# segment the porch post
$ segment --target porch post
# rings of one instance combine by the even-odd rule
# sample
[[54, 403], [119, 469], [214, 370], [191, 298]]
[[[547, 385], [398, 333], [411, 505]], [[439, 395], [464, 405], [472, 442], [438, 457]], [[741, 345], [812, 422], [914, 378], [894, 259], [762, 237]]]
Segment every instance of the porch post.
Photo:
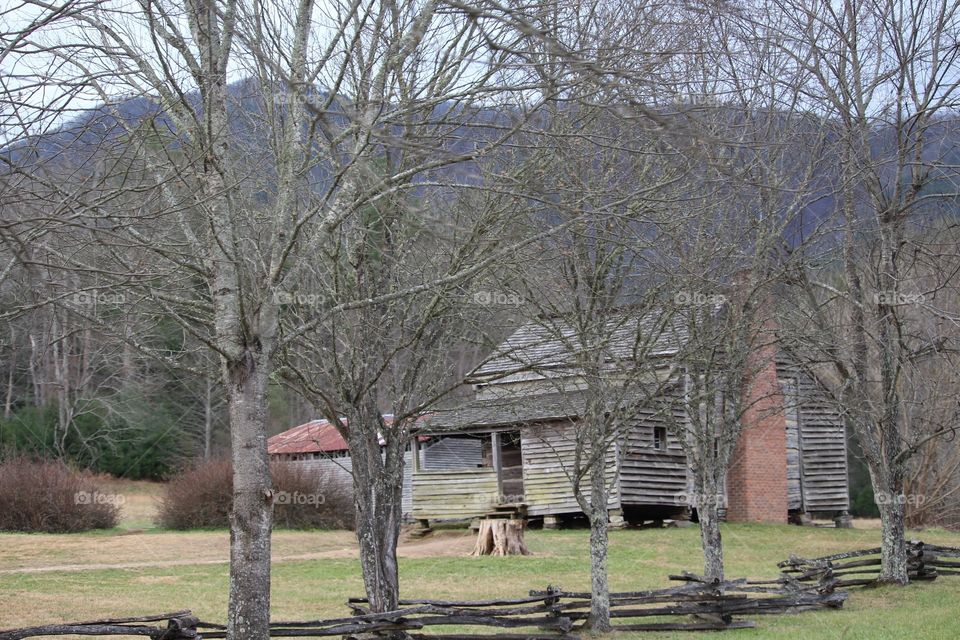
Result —
[[492, 457], [493, 465], [496, 475], [498, 497], [497, 502], [501, 502], [504, 494], [503, 483], [502, 456], [500, 437], [499, 432], [493, 432], [491, 435]]
[[420, 453], [419, 442], [419, 436], [414, 435], [412, 439], [412, 467], [414, 472], [419, 472], [421, 469]]

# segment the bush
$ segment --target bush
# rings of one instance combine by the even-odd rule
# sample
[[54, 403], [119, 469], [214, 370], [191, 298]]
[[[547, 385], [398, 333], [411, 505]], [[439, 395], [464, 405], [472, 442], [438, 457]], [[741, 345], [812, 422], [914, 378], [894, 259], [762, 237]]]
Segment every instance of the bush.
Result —
[[320, 529], [354, 529], [354, 506], [352, 496], [352, 488], [348, 483], [338, 480], [331, 475], [290, 463], [276, 463], [270, 466], [273, 481], [278, 493], [274, 509], [274, 518], [275, 526], [303, 529], [309, 528]]
[[0, 530], [7, 531], [60, 533], [112, 528], [118, 523], [120, 497], [100, 490], [94, 476], [87, 472], [75, 471], [62, 462], [34, 460], [19, 456], [0, 461]]
[[221, 528], [229, 525], [229, 515], [232, 498], [232, 466], [228, 460], [215, 460], [196, 464], [171, 480], [167, 484], [159, 506], [158, 523], [165, 528], [182, 530], [196, 528]]
[[[271, 472], [276, 493], [274, 508], [274, 523], [276, 527], [307, 529], [352, 529], [354, 525], [354, 510], [350, 486], [328, 475], [293, 464], [276, 463], [271, 465]], [[225, 459], [198, 463], [169, 481], [160, 505], [158, 523], [165, 528], [182, 530], [198, 528], [220, 528], [229, 526], [229, 515], [232, 499], [232, 464]]]

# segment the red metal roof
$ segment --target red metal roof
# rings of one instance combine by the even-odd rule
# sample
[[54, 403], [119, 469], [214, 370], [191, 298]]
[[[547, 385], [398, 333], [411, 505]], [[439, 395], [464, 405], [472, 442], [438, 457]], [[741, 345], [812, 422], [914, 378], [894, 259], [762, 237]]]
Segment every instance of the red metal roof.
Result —
[[320, 452], [328, 453], [348, 450], [347, 444], [343, 437], [329, 421], [323, 419], [309, 422], [268, 438], [268, 454], [287, 454]]
[[[326, 419], [320, 419], [303, 424], [276, 435], [268, 439], [268, 454], [330, 453], [349, 450], [345, 440], [336, 428]], [[388, 414], [383, 416], [384, 420], [388, 424], [392, 423], [393, 416]], [[422, 423], [429, 415], [421, 415], [414, 422], [418, 424]], [[419, 436], [420, 441], [430, 440], [428, 436]]]

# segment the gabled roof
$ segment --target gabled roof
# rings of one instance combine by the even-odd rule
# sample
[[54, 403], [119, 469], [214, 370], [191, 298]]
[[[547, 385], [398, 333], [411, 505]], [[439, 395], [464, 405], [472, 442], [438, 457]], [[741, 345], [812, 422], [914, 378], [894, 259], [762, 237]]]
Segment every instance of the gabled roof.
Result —
[[[492, 355], [467, 376], [468, 382], [477, 382], [523, 370], [558, 368], [572, 365], [574, 361], [572, 348], [578, 345], [577, 331], [564, 317], [554, 317], [526, 323], [517, 329], [509, 338], [499, 345]], [[681, 315], [665, 321], [660, 312], [653, 312], [632, 316], [625, 311], [607, 320], [602, 334], [608, 337], [606, 346], [608, 362], [631, 358], [636, 348], [640, 345], [651, 356], [663, 356], [675, 353], [685, 340], [685, 326]]]
[[269, 438], [268, 443], [268, 454], [329, 453], [344, 451], [348, 449], [346, 441], [336, 428], [326, 419], [312, 421], [293, 428]]
[[[290, 429], [268, 439], [268, 454], [329, 453], [341, 452], [350, 450], [347, 443], [335, 426], [325, 419], [317, 419]], [[393, 422], [393, 414], [386, 414], [382, 416], [387, 425]], [[416, 418], [415, 423], [419, 423], [425, 420], [427, 415]], [[380, 444], [384, 445], [384, 439], [380, 436]], [[343, 423], [348, 422], [343, 418]]]

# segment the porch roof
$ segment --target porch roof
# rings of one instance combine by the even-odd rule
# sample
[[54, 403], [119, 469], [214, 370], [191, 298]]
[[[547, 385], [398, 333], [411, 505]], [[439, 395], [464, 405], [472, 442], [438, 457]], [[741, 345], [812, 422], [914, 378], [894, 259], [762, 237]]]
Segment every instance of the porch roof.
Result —
[[[583, 412], [586, 401], [584, 393], [567, 391], [525, 395], [477, 399], [452, 408], [435, 410], [425, 418], [419, 430], [419, 434], [434, 434], [501, 431], [514, 425], [572, 419], [580, 416]], [[626, 398], [620, 398], [623, 404], [631, 401]]]

